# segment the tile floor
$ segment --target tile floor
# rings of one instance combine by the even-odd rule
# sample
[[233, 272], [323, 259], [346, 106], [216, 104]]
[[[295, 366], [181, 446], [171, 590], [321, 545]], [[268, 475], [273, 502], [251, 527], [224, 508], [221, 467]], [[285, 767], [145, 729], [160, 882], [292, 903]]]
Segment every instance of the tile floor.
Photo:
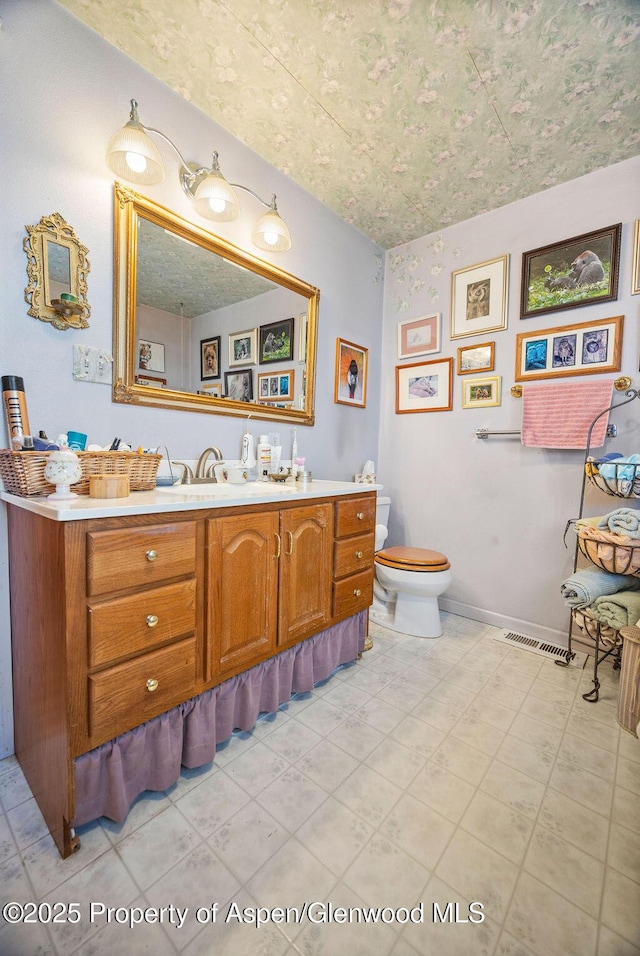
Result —
[[[640, 743], [616, 724], [616, 677], [609, 665], [602, 666], [602, 698], [596, 705], [583, 702], [581, 693], [591, 688], [591, 671], [557, 667], [552, 661], [493, 641], [494, 628], [445, 613], [443, 637], [435, 642], [406, 637], [372, 625], [375, 648], [321, 685], [259, 721], [254, 732], [234, 735], [218, 753], [214, 765], [186, 774], [166, 793], [142, 795], [122, 826], [103, 819], [81, 829], [82, 849], [67, 861], [60, 860], [14, 757], [0, 762], [0, 881], [2, 901], [75, 904], [68, 922], [9, 925], [0, 916], [0, 952], [2, 956], [136, 954], [202, 956], [206, 954], [396, 956], [631, 956], [640, 954]], [[365, 906], [382, 908], [379, 923], [355, 922]], [[260, 906], [272, 919], [258, 928], [250, 920]], [[314, 920], [293, 918], [306, 901]], [[64, 908], [39, 907], [43, 921]], [[332, 922], [318, 922], [328, 915], [328, 902], [335, 908]], [[132, 929], [125, 921], [146, 920]]]

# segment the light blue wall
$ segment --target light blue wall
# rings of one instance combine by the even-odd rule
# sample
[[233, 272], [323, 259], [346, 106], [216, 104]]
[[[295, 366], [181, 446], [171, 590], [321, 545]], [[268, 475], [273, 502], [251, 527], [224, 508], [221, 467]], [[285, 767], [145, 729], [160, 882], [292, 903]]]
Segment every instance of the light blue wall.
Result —
[[[277, 192], [279, 209], [291, 228], [293, 249], [272, 259], [282, 268], [321, 290], [319, 326], [315, 428], [298, 428], [298, 448], [316, 477], [349, 480], [368, 458], [377, 458], [379, 391], [370, 387], [366, 410], [333, 403], [336, 336], [369, 348], [371, 383], [379, 382], [383, 259], [380, 249], [177, 95], [102, 40], [50, 0], [1, 4], [0, 118], [3, 140], [0, 165], [3, 192], [0, 267], [2, 298], [0, 328], [0, 374], [20, 374], [25, 381], [31, 427], [54, 435], [70, 427], [86, 432], [92, 441], [106, 443], [116, 435], [146, 447], [166, 443], [174, 457], [193, 458], [212, 442], [230, 456], [239, 456], [244, 421], [227, 417], [113, 405], [109, 387], [72, 380], [72, 344], [112, 347], [112, 175], [104, 163], [105, 147], [112, 133], [126, 122], [131, 97], [139, 100], [142, 122], [161, 129], [174, 140], [186, 157], [206, 164], [216, 148], [226, 175], [265, 196]], [[53, 212], [60, 212], [89, 250], [88, 298], [91, 305], [90, 329], [61, 332], [27, 315], [24, 293], [27, 280], [23, 242], [26, 226]], [[0, 520], [0, 755], [12, 752], [8, 590], [5, 505], [1, 505]], [[207, 229], [211, 225], [197, 217], [179, 185], [176, 164], [167, 149], [165, 183], [138, 190]], [[216, 226], [219, 235], [252, 251], [249, 231], [260, 208], [247, 201], [241, 219]], [[291, 425], [279, 426], [285, 450], [291, 439]]]

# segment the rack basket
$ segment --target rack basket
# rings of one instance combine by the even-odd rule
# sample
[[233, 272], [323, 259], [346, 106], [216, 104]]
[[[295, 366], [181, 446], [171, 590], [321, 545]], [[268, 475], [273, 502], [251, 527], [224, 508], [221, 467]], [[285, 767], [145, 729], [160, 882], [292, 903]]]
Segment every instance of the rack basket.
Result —
[[619, 544], [607, 541], [600, 541], [594, 538], [583, 537], [578, 533], [578, 545], [581, 552], [595, 565], [611, 573], [640, 576], [640, 540], [632, 539], [633, 544]]
[[[625, 462], [619, 464], [614, 461], [600, 462], [588, 459], [585, 466], [587, 478], [589, 482], [607, 495], [629, 499], [640, 499], [640, 465], [636, 465]], [[608, 474], [604, 475], [600, 473], [598, 465], [606, 466]]]
[[[128, 476], [131, 490], [151, 490], [155, 488], [157, 471], [162, 458], [160, 454], [141, 454], [134, 452], [103, 451], [99, 452], [76, 452], [80, 462], [82, 473], [81, 479], [71, 487], [76, 494], [89, 495], [89, 480], [92, 475], [115, 475]], [[43, 473], [51, 452], [41, 452], [0, 450], [0, 476], [7, 492], [21, 496], [47, 495], [55, 490], [55, 486], [46, 481]]]

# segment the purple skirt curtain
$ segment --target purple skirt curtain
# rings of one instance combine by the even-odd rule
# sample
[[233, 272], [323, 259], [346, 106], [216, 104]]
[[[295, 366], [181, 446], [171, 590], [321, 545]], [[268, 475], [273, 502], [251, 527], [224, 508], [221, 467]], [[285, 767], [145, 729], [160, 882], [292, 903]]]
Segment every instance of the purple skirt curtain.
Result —
[[79, 826], [104, 815], [117, 822], [123, 822], [135, 797], [146, 790], [164, 791], [177, 781], [182, 766], [194, 768], [213, 761], [217, 745], [226, 741], [235, 729], [250, 731], [261, 713], [275, 711], [294, 694], [311, 691], [315, 684], [326, 679], [340, 665], [354, 660], [363, 649], [366, 632], [366, 612], [360, 612], [237, 676], [81, 756], [75, 760], [76, 792], [76, 814], [73, 825]]

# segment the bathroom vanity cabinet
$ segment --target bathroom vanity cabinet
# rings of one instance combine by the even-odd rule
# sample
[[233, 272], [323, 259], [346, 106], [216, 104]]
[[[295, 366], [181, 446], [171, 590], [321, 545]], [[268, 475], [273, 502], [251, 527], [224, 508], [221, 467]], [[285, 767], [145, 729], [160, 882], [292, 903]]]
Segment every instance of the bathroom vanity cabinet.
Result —
[[[209, 504], [192, 499], [170, 507], [157, 491], [131, 496], [140, 507], [99, 507], [78, 499], [66, 512], [3, 493], [8, 513], [16, 755], [62, 855], [67, 857], [78, 845], [71, 824], [74, 818], [74, 759], [372, 604], [376, 491], [342, 483], [315, 482], [320, 492], [258, 503], [227, 504], [223, 498]], [[323, 484], [341, 491], [321, 494]]]

